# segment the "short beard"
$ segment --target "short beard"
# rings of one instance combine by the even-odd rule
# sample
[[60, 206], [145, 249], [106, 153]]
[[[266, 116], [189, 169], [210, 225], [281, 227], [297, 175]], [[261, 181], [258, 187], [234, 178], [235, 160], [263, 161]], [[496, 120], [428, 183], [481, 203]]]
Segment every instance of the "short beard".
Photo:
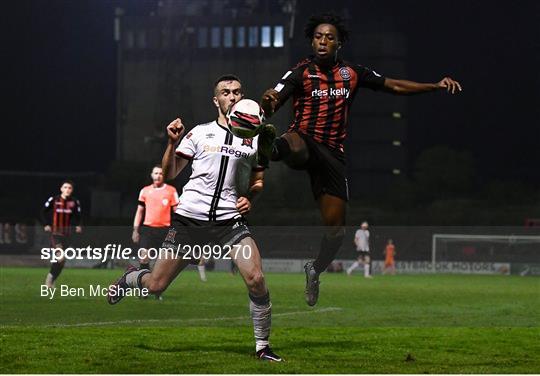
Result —
[[226, 117], [227, 113], [228, 113], [229, 107], [225, 107], [220, 105], [219, 108], [221, 116], [222, 115]]

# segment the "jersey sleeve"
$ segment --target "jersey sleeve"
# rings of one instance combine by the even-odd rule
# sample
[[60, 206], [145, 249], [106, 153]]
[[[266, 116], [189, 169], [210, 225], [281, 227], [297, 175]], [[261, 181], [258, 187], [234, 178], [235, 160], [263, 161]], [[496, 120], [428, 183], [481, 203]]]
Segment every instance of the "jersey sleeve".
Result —
[[196, 150], [196, 146], [194, 138], [194, 130], [191, 130], [188, 134], [184, 136], [175, 151], [176, 155], [183, 158], [190, 160], [195, 156]]
[[171, 206], [175, 206], [179, 204], [179, 196], [176, 189], [177, 188], [171, 187]]
[[384, 87], [385, 78], [381, 75], [373, 70], [366, 67], [359, 65], [353, 66], [353, 68], [358, 75], [358, 85], [361, 87], [365, 87], [369, 88], [373, 90], [378, 90]]
[[303, 86], [302, 79], [303, 72], [305, 68], [305, 65], [300, 65], [286, 72], [274, 88], [278, 92], [279, 102], [276, 107], [276, 111], [280, 107], [297, 91], [301, 90]]
[[52, 212], [54, 204], [54, 197], [52, 196], [47, 200], [42, 208], [41, 213], [41, 218], [43, 225], [51, 225], [52, 223]]
[[142, 206], [145, 206], [146, 200], [146, 193], [144, 188], [140, 191], [138, 199], [138, 204]]
[[81, 205], [79, 200], [78, 199], [74, 199], [75, 205], [72, 216], [72, 224], [75, 226], [79, 226], [81, 225], [82, 213]]

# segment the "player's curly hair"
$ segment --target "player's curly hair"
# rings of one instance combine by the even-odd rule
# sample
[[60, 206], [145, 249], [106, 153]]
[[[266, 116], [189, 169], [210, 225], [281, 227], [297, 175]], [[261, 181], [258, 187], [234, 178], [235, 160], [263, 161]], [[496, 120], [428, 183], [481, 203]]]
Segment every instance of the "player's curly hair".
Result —
[[313, 38], [314, 32], [317, 26], [324, 23], [333, 25], [337, 29], [338, 33], [338, 40], [342, 43], [346, 42], [349, 38], [349, 31], [341, 17], [333, 13], [325, 13], [318, 15], [312, 15], [309, 19], [304, 28], [304, 33], [306, 38], [310, 40]]

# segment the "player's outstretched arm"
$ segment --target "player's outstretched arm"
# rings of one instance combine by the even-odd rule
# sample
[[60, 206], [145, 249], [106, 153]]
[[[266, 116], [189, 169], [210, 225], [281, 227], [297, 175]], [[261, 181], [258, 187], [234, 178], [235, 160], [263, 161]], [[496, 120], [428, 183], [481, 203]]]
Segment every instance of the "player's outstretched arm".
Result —
[[175, 178], [189, 162], [189, 161], [176, 155], [175, 150], [185, 131], [185, 129], [180, 118], [177, 118], [170, 123], [167, 127], [168, 144], [162, 159], [162, 166], [164, 178], [166, 180], [171, 180]]
[[440, 81], [436, 83], [420, 83], [412, 81], [396, 79], [386, 78], [384, 85], [384, 90], [390, 93], [400, 95], [411, 95], [423, 93], [440, 90], [445, 90], [449, 93], [454, 94], [461, 92], [462, 88], [459, 82], [449, 77], [445, 77]]

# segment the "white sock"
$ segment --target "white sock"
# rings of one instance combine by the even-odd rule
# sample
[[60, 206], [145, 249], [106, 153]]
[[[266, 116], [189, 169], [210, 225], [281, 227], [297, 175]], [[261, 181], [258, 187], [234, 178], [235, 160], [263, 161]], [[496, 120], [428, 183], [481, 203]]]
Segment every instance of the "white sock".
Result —
[[263, 349], [269, 345], [269, 338], [271, 326], [271, 304], [268, 293], [262, 297], [254, 297], [250, 295], [250, 311], [253, 322], [255, 340], [256, 344], [256, 351]]
[[48, 273], [46, 279], [46, 284], [50, 283], [51, 285], [54, 282], [53, 277], [54, 276], [50, 273]]
[[370, 267], [369, 262], [368, 264], [364, 264], [364, 277], [368, 277], [370, 274]]
[[126, 282], [130, 288], [142, 288], [145, 286], [139, 285], [139, 279], [143, 277], [141, 276], [148, 273], [150, 273], [150, 271], [146, 269], [142, 269], [140, 270], [134, 271], [126, 275]]
[[347, 273], [349, 274], [355, 269], [359, 266], [359, 265], [358, 261], [356, 261], [347, 269]]
[[206, 265], [199, 265], [197, 266], [200, 278], [202, 281], [206, 281], [205, 266]]

